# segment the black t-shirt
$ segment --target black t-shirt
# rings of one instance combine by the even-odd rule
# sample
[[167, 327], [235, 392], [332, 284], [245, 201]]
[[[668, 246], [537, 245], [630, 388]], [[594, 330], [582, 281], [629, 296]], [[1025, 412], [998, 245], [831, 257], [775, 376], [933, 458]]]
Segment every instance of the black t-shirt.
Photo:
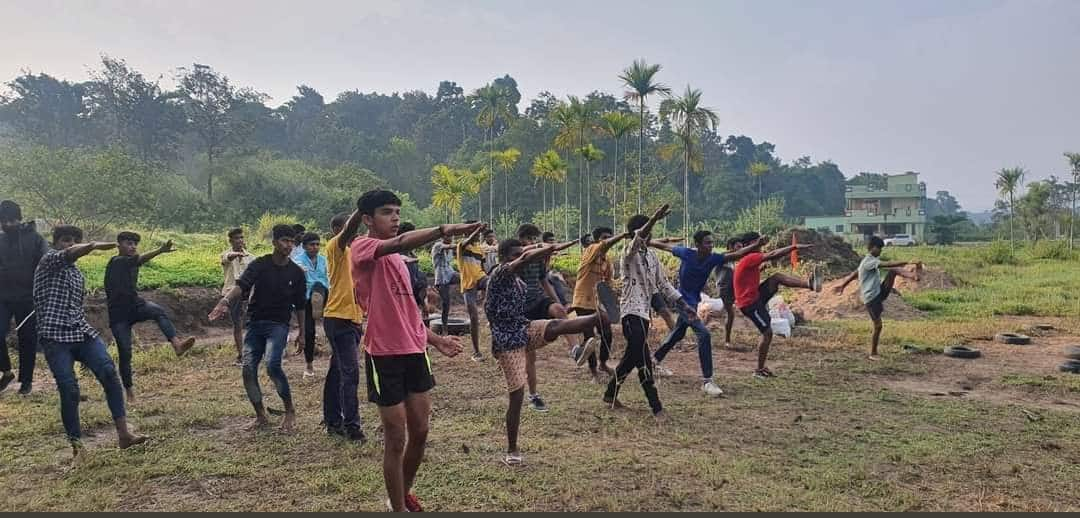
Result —
[[245, 270], [236, 283], [245, 292], [252, 292], [248, 312], [250, 321], [269, 321], [289, 324], [292, 312], [306, 305], [306, 279], [303, 270], [291, 260], [280, 266], [273, 262], [272, 255], [268, 254], [255, 259]]
[[540, 282], [547, 277], [548, 270], [544, 261], [532, 261], [524, 265], [517, 275], [526, 283], [526, 300], [528, 304], [534, 303], [547, 296]]
[[144, 304], [143, 300], [138, 296], [137, 289], [140, 264], [140, 256], [124, 256], [118, 255], [111, 258], [106, 268], [104, 281], [108, 305], [110, 324], [125, 321], [129, 321], [135, 309]]

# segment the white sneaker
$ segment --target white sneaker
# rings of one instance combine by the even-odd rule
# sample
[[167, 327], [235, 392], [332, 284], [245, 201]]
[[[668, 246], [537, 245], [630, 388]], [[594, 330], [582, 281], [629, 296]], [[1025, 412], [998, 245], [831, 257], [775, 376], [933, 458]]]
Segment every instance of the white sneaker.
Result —
[[654, 366], [654, 371], [657, 376], [666, 377], [670, 377], [674, 375], [672, 371], [659, 363]]
[[711, 380], [703, 383], [701, 390], [708, 395], [716, 397], [723, 395], [723, 390]]
[[587, 361], [589, 356], [595, 353], [599, 345], [599, 341], [595, 336], [587, 340], [575, 360], [578, 367], [583, 366]]

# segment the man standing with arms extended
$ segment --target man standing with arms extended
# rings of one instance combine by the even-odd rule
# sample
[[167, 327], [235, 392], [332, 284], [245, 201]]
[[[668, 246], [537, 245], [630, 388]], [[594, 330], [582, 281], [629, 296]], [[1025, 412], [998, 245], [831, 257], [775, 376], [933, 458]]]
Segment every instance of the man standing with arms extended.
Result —
[[426, 350], [428, 343], [451, 358], [461, 352], [461, 346], [455, 337], [442, 337], [425, 328], [411, 290], [411, 279], [401, 252], [420, 247], [444, 237], [471, 234], [482, 224], [447, 225], [399, 234], [401, 201], [392, 191], [374, 190], [362, 194], [356, 206], [369, 233], [353, 241], [350, 246], [350, 261], [356, 299], [368, 317], [365, 341], [368, 399], [378, 405], [384, 436], [383, 474], [388, 496], [388, 506], [394, 511], [423, 511], [417, 497], [410, 492], [423, 456], [428, 433], [431, 402], [429, 392], [435, 384]]
[[330, 288], [323, 317], [324, 332], [332, 350], [329, 369], [324, 383], [323, 402], [324, 420], [328, 433], [340, 435], [352, 441], [363, 442], [367, 439], [362, 430], [358, 396], [359, 384], [359, 346], [362, 335], [362, 312], [356, 302], [349, 258], [349, 246], [356, 237], [360, 221], [359, 212], [337, 214], [330, 223], [333, 235], [326, 244], [326, 258]]
[[33, 224], [22, 224], [21, 207], [11, 200], [5, 200], [0, 203], [0, 226], [4, 234], [0, 237], [0, 323], [0, 391], [4, 390], [15, 378], [7, 351], [6, 340], [7, 334], [13, 323], [17, 329], [19, 356], [19, 394], [28, 395], [32, 390], [33, 375], [37, 346], [37, 327], [34, 315], [33, 288], [34, 271], [41, 259], [49, 250], [48, 242], [36, 232]]
[[[223, 252], [221, 256], [221, 264], [223, 272], [223, 279], [222, 296], [227, 295], [232, 289], [247, 267], [255, 260], [255, 256], [246, 251], [244, 234], [242, 228], [234, 228], [227, 233], [230, 244], [230, 250]], [[245, 293], [233, 300], [229, 308], [229, 314], [233, 328], [234, 343], [236, 350], [235, 366], [242, 366], [243, 334], [244, 317], [247, 309], [249, 293]]]

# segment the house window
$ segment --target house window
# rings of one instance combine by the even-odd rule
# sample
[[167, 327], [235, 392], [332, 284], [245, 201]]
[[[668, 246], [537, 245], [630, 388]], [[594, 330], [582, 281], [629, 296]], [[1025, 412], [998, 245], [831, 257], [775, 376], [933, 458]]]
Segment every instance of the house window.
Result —
[[907, 216], [911, 216], [911, 207], [907, 208], [906, 213]]
[[906, 191], [910, 192], [911, 190], [912, 192], [912, 185], [910, 184], [906, 184]]
[[835, 226], [835, 231], [838, 233], [843, 233], [844, 229], [844, 226], [841, 224]]

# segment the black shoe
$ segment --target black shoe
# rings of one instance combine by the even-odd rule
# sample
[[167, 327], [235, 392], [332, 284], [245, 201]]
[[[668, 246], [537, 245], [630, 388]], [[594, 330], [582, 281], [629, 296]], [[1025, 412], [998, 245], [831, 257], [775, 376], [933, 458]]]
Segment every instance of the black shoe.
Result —
[[9, 384], [15, 379], [15, 374], [8, 372], [0, 376], [0, 392], [6, 389]]
[[346, 436], [346, 431], [340, 426], [326, 426], [327, 434], [332, 436], [336, 435], [344, 437]]
[[366, 437], [361, 428], [357, 427], [350, 426], [345, 428], [343, 434], [348, 440], [358, 442], [362, 444], [366, 442]]
[[18, 394], [24, 396], [31, 394], [32, 390], [32, 383], [22, 383], [18, 392]]

